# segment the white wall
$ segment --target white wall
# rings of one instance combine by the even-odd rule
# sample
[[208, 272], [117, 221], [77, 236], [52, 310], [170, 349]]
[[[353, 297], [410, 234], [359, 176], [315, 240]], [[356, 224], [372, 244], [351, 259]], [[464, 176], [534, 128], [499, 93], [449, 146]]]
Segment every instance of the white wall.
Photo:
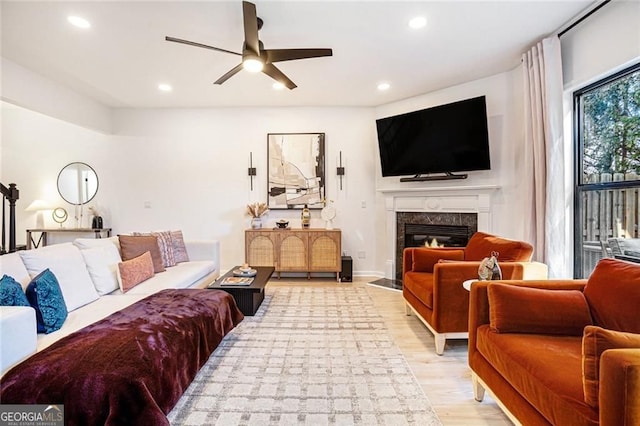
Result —
[[640, 60], [640, 2], [636, 0], [611, 1], [561, 37], [564, 86], [568, 89], [574, 89], [592, 82], [618, 69], [627, 64]]
[[[519, 67], [511, 71], [390, 104], [380, 106], [375, 109], [375, 118], [380, 118], [483, 95], [486, 96], [491, 158], [491, 170], [485, 171], [468, 172], [469, 177], [465, 180], [453, 181], [411, 182], [400, 183], [398, 177], [381, 177], [379, 156], [376, 150], [376, 190], [416, 188], [423, 189], [449, 187], [481, 185], [497, 185], [501, 188], [492, 194], [492, 203], [495, 207], [489, 231], [509, 238], [520, 239], [524, 238], [521, 220], [523, 216], [522, 201], [527, 194], [523, 193], [520, 184], [522, 180], [519, 171], [523, 170], [522, 164], [526, 160], [522, 154], [523, 135], [522, 124], [523, 106], [521, 69]], [[384, 196], [377, 192], [377, 227], [384, 227]], [[383, 247], [378, 245], [378, 253], [384, 253]], [[384, 264], [385, 259], [379, 258], [377, 263]]]
[[[0, 176], [2, 182], [16, 182], [21, 192], [18, 213], [18, 242], [24, 242], [25, 229], [35, 225], [35, 214], [22, 211], [33, 199], [43, 198], [68, 209], [73, 219], [75, 209], [61, 200], [55, 187], [59, 170], [69, 162], [83, 161], [95, 168], [100, 180], [98, 194], [92, 204], [99, 208], [107, 225], [116, 233], [161, 229], [183, 229], [188, 238], [218, 238], [222, 245], [222, 268], [228, 268], [244, 260], [243, 231], [251, 221], [243, 214], [247, 202], [266, 200], [266, 135], [270, 132], [326, 132], [327, 172], [327, 196], [335, 202], [338, 213], [334, 226], [343, 230], [343, 248], [354, 258], [354, 271], [359, 274], [384, 276], [385, 262], [381, 253], [385, 236], [383, 202], [376, 190], [399, 184], [396, 180], [380, 177], [375, 118], [480, 95], [487, 95], [492, 163], [492, 171], [470, 173], [465, 185], [490, 183], [500, 185], [492, 200], [499, 205], [491, 231], [519, 239], [519, 216], [518, 166], [523, 160], [519, 155], [521, 116], [520, 73], [516, 70], [491, 77], [376, 108], [249, 108], [117, 110], [113, 113], [113, 135], [108, 135], [3, 102], [2, 149]], [[280, 218], [290, 219], [293, 225], [299, 220], [299, 211], [277, 211], [269, 212], [265, 226], [271, 226]], [[250, 191], [247, 173], [249, 152], [253, 152], [254, 163], [258, 174], [254, 181], [254, 191]], [[340, 150], [343, 154], [343, 163], [346, 168], [342, 192], [335, 171]], [[323, 226], [318, 211], [313, 211], [313, 226]], [[358, 252], [364, 252], [364, 258], [358, 258]], [[48, 225], [55, 225], [47, 215]]]
[[[266, 200], [266, 135], [270, 132], [326, 132], [327, 198], [333, 200], [338, 213], [333, 226], [343, 230], [343, 249], [352, 254], [365, 250], [365, 259], [354, 258], [354, 270], [362, 274], [378, 274], [376, 265], [374, 216], [374, 121], [372, 108], [236, 108], [202, 109], [116, 110], [114, 114], [114, 135], [106, 135], [4, 103], [2, 135], [1, 182], [16, 182], [21, 192], [18, 213], [18, 243], [25, 241], [25, 229], [35, 226], [35, 214], [22, 211], [33, 199], [44, 198], [67, 208], [72, 216], [74, 208], [61, 200], [56, 191], [56, 181], [59, 170], [71, 161], [83, 161], [93, 166], [99, 177], [99, 192], [93, 203], [103, 214], [105, 226], [112, 227], [116, 233], [162, 229], [182, 229], [189, 239], [219, 238], [222, 249], [222, 268], [226, 269], [244, 261], [244, 229], [249, 228], [250, 218], [244, 215], [246, 203]], [[299, 225], [299, 211], [274, 210], [267, 215], [265, 226], [272, 227], [277, 219], [286, 218]], [[335, 169], [340, 150], [343, 154], [346, 173], [341, 192]], [[252, 193], [247, 172], [249, 152], [253, 152], [254, 166], [258, 169]], [[312, 226], [325, 226], [315, 209], [312, 213]], [[55, 225], [47, 215], [48, 225]]]
[[62, 120], [105, 133], [111, 133], [111, 108], [29, 70], [5, 58], [0, 57], [0, 99]]

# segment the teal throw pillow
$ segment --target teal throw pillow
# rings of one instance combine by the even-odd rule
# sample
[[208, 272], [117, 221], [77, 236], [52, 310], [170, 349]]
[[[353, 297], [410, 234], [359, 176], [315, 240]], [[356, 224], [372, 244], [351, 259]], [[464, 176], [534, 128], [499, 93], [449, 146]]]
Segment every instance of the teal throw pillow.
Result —
[[63, 324], [67, 317], [68, 313], [61, 289], [55, 276], [48, 268], [31, 280], [26, 291], [26, 295], [29, 302], [36, 311], [37, 329], [38, 333], [50, 333], [59, 329]]
[[30, 305], [24, 292], [21, 285], [13, 278], [5, 274], [0, 280], [0, 306], [30, 306]]

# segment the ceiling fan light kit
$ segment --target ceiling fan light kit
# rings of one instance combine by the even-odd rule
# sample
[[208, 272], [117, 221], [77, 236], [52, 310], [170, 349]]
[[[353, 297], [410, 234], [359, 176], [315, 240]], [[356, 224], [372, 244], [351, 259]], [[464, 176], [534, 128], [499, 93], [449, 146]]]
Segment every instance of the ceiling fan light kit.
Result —
[[241, 56], [243, 61], [214, 82], [214, 84], [222, 84], [231, 77], [244, 69], [250, 72], [257, 72], [261, 71], [291, 90], [298, 86], [276, 67], [273, 63], [278, 62], [319, 57], [332, 56], [332, 49], [324, 48], [278, 49], [264, 49], [263, 43], [259, 40], [258, 31], [262, 28], [263, 20], [257, 17], [255, 4], [243, 0], [243, 18], [245, 39], [243, 45], [242, 54], [227, 50], [191, 41], [166, 36], [164, 40]]
[[259, 72], [263, 70], [264, 66], [263, 62], [258, 58], [256, 57], [249, 57], [243, 60], [243, 68], [249, 72], [255, 73]]

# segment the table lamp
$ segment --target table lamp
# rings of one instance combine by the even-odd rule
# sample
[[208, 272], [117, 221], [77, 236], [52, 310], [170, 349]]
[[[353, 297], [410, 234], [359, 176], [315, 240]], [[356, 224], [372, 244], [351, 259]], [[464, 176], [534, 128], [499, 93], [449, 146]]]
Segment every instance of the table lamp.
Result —
[[35, 224], [36, 229], [44, 229], [44, 221], [42, 211], [47, 210], [51, 210], [52, 206], [47, 202], [43, 200], [35, 200], [24, 210], [29, 212], [33, 211], [37, 212], [36, 219], [36, 226]]

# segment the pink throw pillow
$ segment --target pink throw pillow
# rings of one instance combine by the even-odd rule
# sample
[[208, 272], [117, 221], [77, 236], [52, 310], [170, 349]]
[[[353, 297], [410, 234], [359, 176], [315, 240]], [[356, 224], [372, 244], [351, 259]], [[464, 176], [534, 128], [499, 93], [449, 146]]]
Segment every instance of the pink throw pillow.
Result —
[[118, 272], [117, 276], [119, 285], [122, 292], [126, 292], [137, 285], [154, 276], [154, 270], [153, 263], [150, 252], [148, 251], [137, 257], [118, 264]]

